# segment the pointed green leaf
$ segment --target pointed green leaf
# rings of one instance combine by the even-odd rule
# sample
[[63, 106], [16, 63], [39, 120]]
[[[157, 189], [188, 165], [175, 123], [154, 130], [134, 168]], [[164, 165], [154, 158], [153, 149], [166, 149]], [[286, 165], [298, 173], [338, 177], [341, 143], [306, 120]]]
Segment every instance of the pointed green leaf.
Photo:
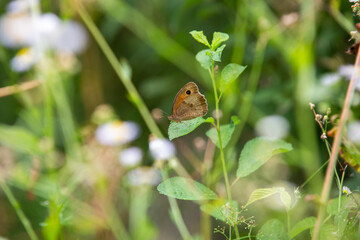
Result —
[[231, 64], [226, 65], [222, 71], [219, 85], [220, 90], [223, 91], [227, 89], [240, 75], [244, 70], [245, 70], [246, 66], [242, 66], [238, 64], [233, 63], [229, 63]]
[[40, 152], [40, 149], [38, 145], [40, 139], [26, 129], [21, 127], [14, 126], [0, 125], [0, 144], [6, 145], [7, 146], [15, 150], [23, 152], [38, 153]]
[[211, 117], [210, 117], [205, 120], [205, 119], [201, 117], [190, 120], [184, 121], [183, 121], [180, 123], [174, 122], [172, 121], [169, 126], [168, 131], [169, 139], [172, 140], [181, 136], [187, 135], [188, 134], [194, 130], [200, 125], [205, 122], [211, 123], [211, 122], [215, 120]]
[[221, 58], [222, 52], [224, 49], [226, 45], [225, 44], [221, 46], [214, 51], [211, 51], [211, 50], [205, 54], [208, 54], [213, 61], [221, 62]]
[[157, 189], [160, 193], [173, 198], [185, 200], [208, 200], [217, 199], [217, 195], [213, 191], [202, 184], [191, 179], [180, 177], [175, 177], [167, 179], [158, 185]]
[[273, 188], [266, 188], [258, 189], [254, 190], [250, 196], [248, 201], [245, 206], [246, 207], [254, 202], [268, 197], [275, 194], [280, 193], [284, 191], [285, 191], [283, 187], [275, 187]]
[[239, 164], [237, 172], [237, 177], [243, 177], [247, 176], [259, 168], [270, 159], [274, 155], [292, 150], [292, 145], [282, 140], [273, 140], [268, 138], [262, 137], [258, 137], [246, 143], [241, 153], [239, 160]]
[[[225, 148], [229, 142], [233, 133], [235, 129], [235, 125], [236, 125], [241, 121], [236, 117], [238, 116], [233, 116], [232, 118], [232, 122], [229, 124], [224, 125], [220, 126], [221, 136], [223, 148]], [[212, 128], [206, 132], [206, 134], [215, 145], [219, 148], [220, 148], [220, 146], [218, 134], [215, 128]]]
[[200, 209], [205, 212], [217, 219], [224, 221], [222, 222], [226, 222], [230, 225], [236, 222], [236, 216], [238, 213], [238, 205], [236, 201], [233, 201], [232, 206], [229, 205], [228, 202], [222, 199], [218, 199], [202, 205]]
[[292, 239], [302, 232], [308, 229], [310, 229], [314, 227], [316, 219], [315, 217], [308, 217], [295, 224], [295, 226], [291, 229], [290, 234], [290, 238]]
[[285, 231], [285, 229], [283, 223], [276, 219], [273, 219], [269, 220], [262, 226], [257, 235], [257, 239], [260, 240], [287, 240], [289, 239]]
[[214, 32], [213, 35], [212, 44], [211, 42], [211, 47], [213, 50], [217, 49], [218, 45], [219, 47], [221, 43], [228, 40], [229, 39], [229, 35], [225, 33], [219, 32]]
[[210, 48], [211, 47], [208, 41], [206, 36], [204, 35], [203, 31], [198, 31], [194, 30], [190, 32], [190, 33], [194, 39]]
[[204, 49], [206, 50], [203, 50], [197, 53], [196, 58], [196, 59], [200, 64], [203, 68], [208, 69], [211, 67], [211, 59], [208, 53], [211, 50], [207, 49]]

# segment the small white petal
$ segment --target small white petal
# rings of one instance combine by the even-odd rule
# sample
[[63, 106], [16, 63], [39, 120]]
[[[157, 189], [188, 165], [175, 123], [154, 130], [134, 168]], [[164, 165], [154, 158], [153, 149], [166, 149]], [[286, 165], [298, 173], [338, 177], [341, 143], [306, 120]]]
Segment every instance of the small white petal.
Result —
[[351, 141], [358, 144], [360, 143], [360, 121], [353, 121], [348, 123], [347, 134], [347, 138]]
[[255, 130], [258, 136], [265, 136], [274, 139], [280, 139], [286, 137], [288, 134], [290, 129], [290, 125], [287, 119], [279, 115], [272, 115], [260, 119], [255, 125]]
[[340, 80], [341, 78], [341, 76], [339, 74], [335, 73], [331, 73], [329, 74], [325, 74], [321, 77], [320, 81], [322, 85], [327, 86], [333, 85], [334, 84]]
[[150, 141], [149, 146], [150, 152], [154, 159], [155, 158], [157, 160], [167, 160], [173, 157], [174, 156], [176, 151], [174, 145], [170, 141], [166, 139], [161, 139], [157, 138]]
[[123, 166], [127, 166], [129, 167], [134, 166], [140, 163], [143, 157], [143, 153], [141, 149], [137, 147], [130, 147], [130, 148], [123, 150], [119, 153], [119, 161]]
[[53, 41], [52, 46], [55, 50], [60, 51], [71, 52], [76, 53], [80, 53], [85, 50], [87, 46], [88, 38], [87, 32], [86, 32], [84, 27], [81, 24], [74, 21], [67, 21], [69, 22], [64, 22], [61, 28], [59, 31], [58, 37]]
[[21, 49], [16, 56], [12, 59], [11, 60], [10, 65], [13, 71], [18, 72], [23, 72], [29, 70], [39, 59], [39, 57], [35, 50], [31, 48], [23, 48], [25, 49]]
[[14, 48], [20, 47], [29, 46], [33, 43], [34, 35], [34, 28], [32, 24], [32, 20], [30, 15], [26, 14], [20, 14], [18, 15], [6, 15], [0, 18], [0, 41], [5, 47]]
[[98, 127], [95, 133], [95, 136], [99, 143], [103, 145], [112, 146], [117, 146], [128, 143], [136, 139], [139, 135], [140, 131], [139, 127], [136, 123], [132, 122], [126, 122], [114, 121], [102, 125]]
[[130, 185], [135, 186], [144, 185], [146, 184], [155, 186], [159, 184], [161, 180], [161, 175], [159, 170], [154, 168], [146, 167], [140, 167], [133, 170], [128, 173], [127, 178], [130, 184]]

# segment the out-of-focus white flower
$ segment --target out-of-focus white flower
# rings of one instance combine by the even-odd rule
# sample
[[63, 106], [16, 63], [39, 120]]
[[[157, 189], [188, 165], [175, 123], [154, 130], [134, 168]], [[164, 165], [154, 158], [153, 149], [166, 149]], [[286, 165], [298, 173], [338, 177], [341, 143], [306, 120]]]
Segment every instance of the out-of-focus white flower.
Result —
[[57, 38], [53, 40], [52, 46], [55, 50], [59, 51], [66, 52], [80, 53], [86, 48], [88, 40], [88, 36], [87, 33], [82, 25], [74, 21], [68, 21], [63, 23], [60, 29], [58, 29], [58, 33]]
[[123, 166], [127, 166], [129, 167], [134, 166], [140, 163], [143, 157], [143, 153], [141, 149], [137, 147], [131, 147], [121, 151], [119, 154], [119, 161]]
[[330, 74], [326, 74], [322, 75], [321, 79], [320, 80], [321, 84], [325, 86], [329, 86], [334, 84], [340, 80], [342, 76], [337, 73], [328, 73]]
[[159, 184], [161, 180], [161, 175], [159, 170], [154, 168], [148, 167], [140, 167], [133, 170], [128, 173], [127, 178], [130, 184], [130, 185], [134, 186], [145, 185], [145, 184], [154, 186]]
[[34, 36], [34, 28], [33, 28], [31, 16], [27, 14], [21, 14], [11, 15], [7, 14], [7, 15], [0, 17], [0, 43], [6, 47], [13, 48], [30, 46], [33, 42]]
[[358, 144], [360, 143], [360, 121], [353, 121], [348, 123], [347, 134], [347, 138], [351, 141]]
[[151, 155], [157, 160], [167, 160], [174, 156], [176, 151], [174, 146], [169, 140], [165, 139], [156, 138], [151, 140], [150, 139], [149, 147]]
[[[354, 66], [352, 65], [343, 65], [339, 67], [338, 72], [339, 74], [349, 80], [350, 80], [354, 70]], [[355, 81], [356, 81], [355, 86], [356, 89], [360, 90], [360, 76], [358, 76]], [[358, 72], [360, 75], [360, 70]]]
[[255, 125], [255, 130], [258, 135], [268, 137], [274, 139], [280, 139], [286, 137], [288, 134], [290, 129], [290, 125], [287, 119], [279, 115], [272, 115], [260, 119]]
[[345, 187], [344, 185], [342, 190], [344, 194], [349, 195], [352, 193], [350, 189], [346, 186]]
[[139, 127], [136, 123], [128, 121], [123, 122], [119, 121], [113, 121], [102, 125], [98, 127], [95, 133], [95, 136], [99, 143], [103, 145], [112, 146], [117, 146], [128, 143], [136, 139], [139, 135], [140, 131]]
[[22, 48], [11, 61], [10, 64], [13, 71], [18, 72], [23, 72], [28, 70], [38, 61], [39, 57], [35, 50], [31, 48]]
[[39, 1], [40, 0], [15, 0], [10, 2], [9, 2], [6, 8], [7, 12], [7, 13], [16, 14], [27, 11], [29, 9], [38, 5]]

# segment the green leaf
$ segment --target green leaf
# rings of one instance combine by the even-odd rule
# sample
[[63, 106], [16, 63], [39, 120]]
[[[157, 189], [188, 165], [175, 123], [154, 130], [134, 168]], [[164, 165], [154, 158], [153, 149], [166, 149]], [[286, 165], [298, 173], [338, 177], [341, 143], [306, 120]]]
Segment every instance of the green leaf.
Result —
[[207, 52], [205, 53], [208, 54], [213, 61], [221, 62], [221, 58], [222, 52], [226, 45], [225, 44], [221, 46], [214, 51], [211, 50]]
[[201, 117], [190, 120], [184, 121], [183, 121], [180, 123], [179, 123], [172, 121], [169, 126], [168, 131], [169, 139], [172, 140], [181, 136], [187, 135], [188, 134], [194, 130], [200, 125], [205, 122], [211, 123], [211, 122], [215, 120], [211, 117], [210, 117], [205, 120], [205, 119]]
[[213, 35], [213, 37], [211, 45], [211, 49], [215, 50], [221, 43], [228, 40], [229, 39], [229, 35], [225, 33], [219, 32], [214, 32]]
[[222, 199], [218, 199], [205, 204], [201, 205], [200, 209], [205, 212], [217, 219], [222, 220], [220, 221], [226, 222], [230, 225], [236, 222], [236, 216], [238, 213], [238, 205], [236, 201], [233, 201], [232, 206], [229, 205], [228, 202]]
[[270, 159], [274, 155], [292, 150], [292, 145], [282, 140], [274, 140], [267, 138], [263, 137], [259, 137], [254, 139], [247, 142], [244, 147], [241, 153], [239, 160], [239, 165], [237, 171], [237, 177], [243, 177], [247, 176], [258, 169]]
[[290, 238], [292, 239], [302, 232], [308, 229], [310, 229], [314, 227], [316, 219], [315, 217], [308, 217], [295, 224], [295, 226], [291, 229], [290, 234]]
[[38, 145], [40, 139], [26, 129], [21, 127], [14, 126], [0, 125], [0, 144], [6, 145], [7, 146], [15, 150], [23, 152], [38, 153], [40, 152], [40, 149]]
[[246, 66], [242, 66], [238, 64], [233, 63], [229, 63], [231, 64], [226, 65], [222, 71], [219, 85], [220, 90], [223, 91], [227, 89], [240, 75], [244, 70], [245, 70]]
[[260, 240], [275, 240], [273, 239], [280, 240], [287, 240], [289, 239], [285, 231], [285, 230], [284, 226], [282, 222], [276, 219], [273, 219], [269, 220], [262, 226], [257, 235], [257, 239]]
[[[240, 121], [237, 116], [233, 116], [232, 118], [232, 122], [229, 124], [224, 125], [220, 126], [221, 136], [223, 148], [225, 148], [229, 142], [234, 131], [235, 127]], [[215, 145], [219, 148], [220, 148], [218, 133], [217, 134], [216, 128], [212, 128], [206, 132], [206, 134]]]
[[197, 53], [196, 58], [196, 59], [200, 64], [203, 68], [208, 69], [211, 67], [211, 59], [209, 55], [210, 54], [206, 54], [211, 50], [207, 49], [204, 49], [206, 50], [203, 50]]
[[203, 31], [198, 31], [194, 30], [190, 32], [190, 33], [194, 39], [210, 48], [211, 47], [208, 41], [206, 36], [203, 33]]
[[284, 192], [286, 190], [282, 187], [276, 187], [272, 188], [266, 188], [258, 189], [254, 190], [250, 196], [248, 201], [245, 206], [246, 207], [254, 202], [268, 197], [275, 194]]
[[285, 206], [287, 211], [290, 210], [291, 206], [291, 197], [287, 191], [283, 190], [284, 191], [280, 192], [280, 198], [282, 202]]
[[217, 195], [213, 191], [202, 184], [191, 179], [180, 177], [175, 177], [167, 179], [158, 185], [157, 189], [160, 193], [173, 198], [185, 200], [208, 200], [217, 199]]

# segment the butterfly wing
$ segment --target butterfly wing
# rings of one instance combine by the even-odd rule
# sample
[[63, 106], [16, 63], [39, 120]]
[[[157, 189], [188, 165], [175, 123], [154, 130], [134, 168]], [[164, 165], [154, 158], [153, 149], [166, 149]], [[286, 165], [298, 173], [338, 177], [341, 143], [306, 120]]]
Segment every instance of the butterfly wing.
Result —
[[204, 116], [207, 112], [208, 108], [206, 100], [204, 96], [199, 91], [197, 85], [193, 82], [188, 82], [184, 87], [180, 89], [174, 100], [172, 114], [168, 119], [178, 122], [185, 120], [189, 120], [198, 117]]

